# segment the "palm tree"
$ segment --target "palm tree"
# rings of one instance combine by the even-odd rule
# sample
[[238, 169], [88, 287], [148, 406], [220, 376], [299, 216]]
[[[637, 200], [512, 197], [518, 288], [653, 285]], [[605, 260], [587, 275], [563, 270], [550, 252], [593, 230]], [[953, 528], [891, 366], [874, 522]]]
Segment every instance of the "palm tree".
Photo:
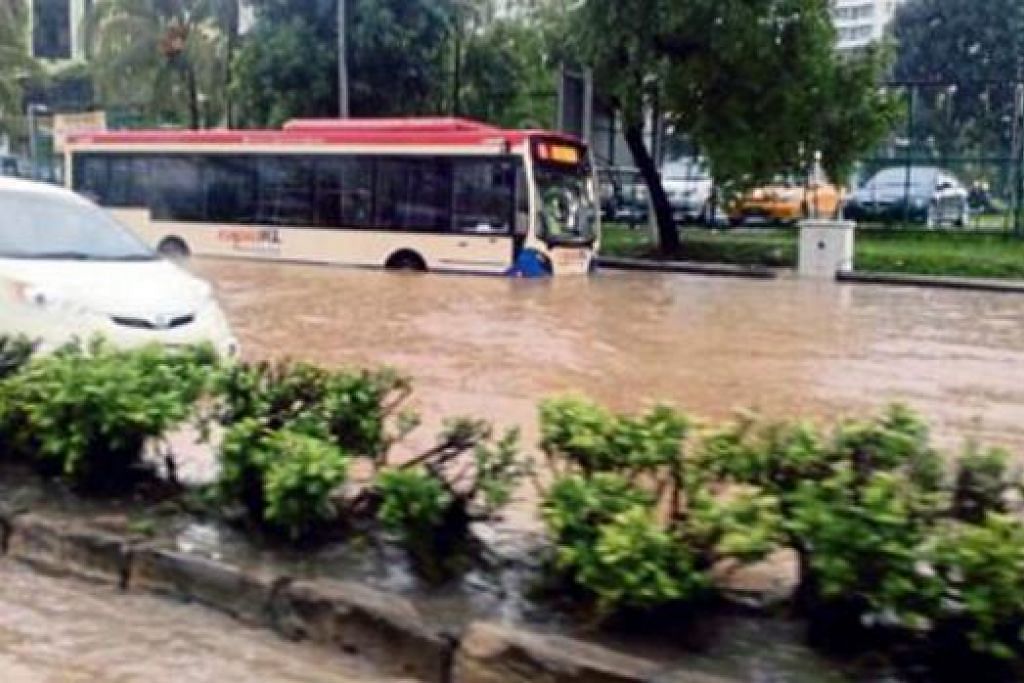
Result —
[[[232, 36], [237, 30], [237, 0], [99, 0], [88, 20], [87, 34], [90, 38], [92, 72], [100, 97], [105, 103], [139, 107], [154, 117], [181, 115], [183, 105], [190, 128], [200, 128], [202, 100], [208, 101], [214, 110], [220, 111], [225, 91], [227, 51], [233, 37], [225, 45], [224, 35]], [[221, 22], [230, 21], [233, 15], [234, 26], [224, 27]], [[233, 14], [227, 5], [234, 5]]]
[[37, 72], [38, 68], [30, 54], [27, 36], [28, 17], [25, 3], [21, 0], [0, 0], [0, 132], [15, 134], [20, 130], [23, 89], [22, 84], [29, 77]]

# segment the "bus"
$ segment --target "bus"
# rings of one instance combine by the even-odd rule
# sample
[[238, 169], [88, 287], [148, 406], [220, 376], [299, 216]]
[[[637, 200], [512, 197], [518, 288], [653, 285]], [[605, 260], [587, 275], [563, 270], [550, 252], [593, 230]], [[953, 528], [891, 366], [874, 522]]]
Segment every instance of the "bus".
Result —
[[586, 145], [572, 136], [547, 131], [505, 130], [467, 119], [312, 119], [288, 121], [280, 130], [166, 130], [89, 132], [70, 136], [66, 150], [67, 186], [104, 206], [162, 254], [180, 259], [188, 256], [239, 257], [402, 269], [535, 276], [589, 273], [593, 268], [601, 234], [595, 177]]

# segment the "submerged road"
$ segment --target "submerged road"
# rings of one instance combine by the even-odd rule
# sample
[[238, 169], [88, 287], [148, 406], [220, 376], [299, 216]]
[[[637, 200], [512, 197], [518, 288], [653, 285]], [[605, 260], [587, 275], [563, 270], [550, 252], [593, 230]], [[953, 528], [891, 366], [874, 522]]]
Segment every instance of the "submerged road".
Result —
[[247, 628], [228, 618], [198, 606], [181, 604], [147, 596], [130, 595], [80, 582], [41, 576], [9, 560], [0, 559], [0, 682], [11, 683], [398, 683], [375, 675], [359, 662], [344, 659], [313, 647], [286, 642], [267, 631]]

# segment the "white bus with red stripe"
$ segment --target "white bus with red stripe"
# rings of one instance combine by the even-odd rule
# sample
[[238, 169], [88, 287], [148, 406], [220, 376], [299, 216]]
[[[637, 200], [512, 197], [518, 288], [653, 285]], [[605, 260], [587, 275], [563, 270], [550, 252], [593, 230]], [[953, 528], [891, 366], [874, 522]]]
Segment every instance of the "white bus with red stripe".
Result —
[[363, 266], [518, 275], [579, 274], [591, 271], [600, 236], [596, 186], [586, 146], [573, 137], [553, 132], [506, 130], [463, 119], [402, 119], [328, 120], [292, 120], [280, 130], [167, 130], [94, 132], [71, 137], [67, 146], [68, 186], [102, 204], [159, 251], [174, 256], [244, 257]]

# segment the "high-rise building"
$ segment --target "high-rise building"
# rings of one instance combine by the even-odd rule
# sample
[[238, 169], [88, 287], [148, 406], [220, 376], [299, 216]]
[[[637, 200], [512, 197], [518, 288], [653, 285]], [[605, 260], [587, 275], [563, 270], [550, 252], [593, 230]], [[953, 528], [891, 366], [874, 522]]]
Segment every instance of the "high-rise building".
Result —
[[36, 58], [57, 63], [84, 59], [86, 52], [86, 37], [84, 33], [84, 19], [94, 0], [29, 0], [29, 11], [30, 50]]
[[844, 52], [862, 49], [881, 39], [893, 17], [897, 7], [903, 0], [832, 0], [832, 15], [838, 35], [837, 49]]

